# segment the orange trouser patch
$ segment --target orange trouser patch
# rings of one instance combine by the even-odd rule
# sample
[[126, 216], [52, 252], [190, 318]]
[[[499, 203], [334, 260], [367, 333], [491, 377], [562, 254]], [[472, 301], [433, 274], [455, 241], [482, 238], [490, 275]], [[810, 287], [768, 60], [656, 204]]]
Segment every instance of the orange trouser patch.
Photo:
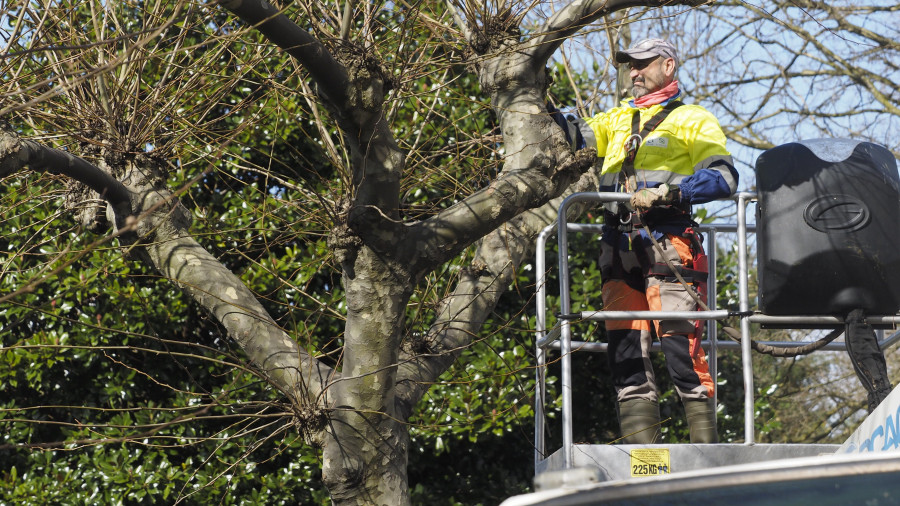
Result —
[[[609, 280], [603, 284], [602, 291], [603, 309], [613, 311], [637, 311], [650, 309], [645, 294], [628, 286], [623, 280]], [[648, 320], [609, 320], [605, 322], [607, 330], [650, 330]]]

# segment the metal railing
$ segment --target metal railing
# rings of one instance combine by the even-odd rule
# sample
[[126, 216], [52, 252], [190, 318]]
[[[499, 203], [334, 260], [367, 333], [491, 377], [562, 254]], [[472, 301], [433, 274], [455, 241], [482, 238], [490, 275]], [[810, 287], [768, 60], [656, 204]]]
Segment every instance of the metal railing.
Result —
[[[731, 317], [740, 318], [741, 343], [726, 341], [718, 342], [717, 325], [707, 325], [707, 339], [701, 344], [709, 350], [710, 372], [713, 378], [717, 377], [716, 363], [718, 349], [741, 349], [744, 388], [744, 445], [754, 445], [754, 412], [753, 375], [750, 336], [750, 323], [788, 327], [835, 327], [844, 325], [844, 320], [831, 316], [771, 316], [755, 313], [750, 308], [748, 280], [749, 276], [747, 234], [756, 230], [747, 224], [746, 211], [748, 203], [756, 199], [756, 193], [740, 192], [733, 197], [737, 204], [737, 224], [709, 224], [698, 227], [707, 237], [706, 249], [709, 259], [708, 310], [684, 312], [668, 311], [588, 311], [572, 314], [568, 271], [568, 232], [600, 234], [601, 225], [568, 222], [567, 214], [572, 205], [584, 203], [626, 202], [631, 194], [591, 192], [572, 194], [561, 203], [557, 222], [543, 229], [537, 239], [535, 268], [537, 273], [536, 328], [535, 463], [536, 468], [547, 456], [544, 432], [547, 352], [551, 349], [560, 351], [560, 391], [562, 415], [562, 460], [564, 469], [571, 468], [573, 463], [572, 398], [571, 354], [574, 346], [581, 352], [607, 352], [607, 343], [572, 341], [572, 324], [578, 321], [592, 321], [648, 319], [720, 320]], [[717, 287], [717, 265], [716, 242], [718, 232], [737, 233], [739, 311], [718, 310], [716, 305]], [[557, 234], [558, 243], [560, 299], [558, 312], [562, 317], [553, 329], [547, 330], [546, 285], [547, 281], [546, 242], [553, 233]], [[900, 315], [875, 316], [871, 314], [867, 319], [871, 325], [892, 325], [900, 323]], [[884, 349], [900, 340], [900, 331], [879, 342]], [[791, 341], [770, 341], [763, 344], [778, 347], [792, 347], [799, 343]], [[823, 348], [827, 350], [845, 350], [844, 342], [833, 342]], [[659, 351], [659, 343], [654, 341], [652, 350]]]

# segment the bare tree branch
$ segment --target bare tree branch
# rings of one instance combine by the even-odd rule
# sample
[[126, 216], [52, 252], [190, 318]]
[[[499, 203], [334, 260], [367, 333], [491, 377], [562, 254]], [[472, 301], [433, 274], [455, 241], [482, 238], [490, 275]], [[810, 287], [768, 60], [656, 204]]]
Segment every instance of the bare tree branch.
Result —
[[120, 182], [94, 165], [67, 152], [44, 146], [34, 141], [20, 138], [14, 134], [0, 130], [0, 177], [12, 174], [27, 166], [36, 171], [45, 171], [56, 174], [61, 174], [78, 180], [87, 185], [107, 200], [116, 208], [127, 212], [122, 218], [130, 214], [131, 192]]
[[704, 4], [707, 0], [685, 0], [681, 1], [659, 0], [577, 0], [566, 5], [555, 13], [539, 30], [540, 35], [531, 40], [529, 52], [533, 55], [535, 65], [543, 66], [562, 44], [567, 39], [589, 24], [614, 12], [633, 7], [659, 7], [665, 5], [688, 5], [695, 6]]
[[548, 178], [539, 170], [506, 170], [487, 187], [437, 215], [411, 227], [410, 239], [421, 246], [418, 261], [424, 261], [421, 267], [430, 269], [457, 255], [460, 251], [522, 212], [542, 205], [559, 194], [566, 187], [559, 182], [568, 182], [579, 177], [592, 166], [596, 155], [595, 150], [584, 150], [568, 157], [553, 177]]
[[0, 132], [0, 175], [8, 175], [25, 168], [65, 175], [90, 186], [110, 203], [117, 214], [117, 222], [123, 224], [134, 218], [136, 223], [131, 224], [143, 238], [143, 247], [154, 267], [188, 293], [220, 322], [232, 338], [244, 349], [251, 361], [264, 371], [271, 382], [297, 402], [323, 401], [317, 398], [324, 393], [326, 383], [334, 379], [335, 372], [310, 356], [275, 323], [245, 284], [193, 239], [187, 230], [189, 218], [169, 191], [147, 187], [147, 182], [157, 179], [150, 174], [153, 164], [139, 159], [125, 179], [134, 185], [134, 190], [85, 160], [59, 150], [45, 147], [33, 141], [20, 139], [12, 133]]
[[224, 7], [264, 34], [268, 39], [300, 62], [307, 70], [318, 85], [317, 90], [331, 104], [342, 104], [346, 98], [349, 80], [345, 67], [337, 61], [324, 44], [285, 16], [278, 8], [264, 0], [226, 0], [219, 3]]

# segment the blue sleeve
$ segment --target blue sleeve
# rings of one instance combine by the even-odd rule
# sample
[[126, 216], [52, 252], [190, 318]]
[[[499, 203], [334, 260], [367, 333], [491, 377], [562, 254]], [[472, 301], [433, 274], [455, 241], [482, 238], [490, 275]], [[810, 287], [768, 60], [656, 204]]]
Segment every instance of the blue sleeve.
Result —
[[[723, 176], [722, 167], [711, 167], [698, 170], [692, 175], [684, 178], [679, 184], [681, 200], [691, 204], [703, 204], [718, 199], [728, 197], [734, 193], [734, 189]], [[730, 166], [726, 167], [736, 184], [738, 177], [737, 171]]]

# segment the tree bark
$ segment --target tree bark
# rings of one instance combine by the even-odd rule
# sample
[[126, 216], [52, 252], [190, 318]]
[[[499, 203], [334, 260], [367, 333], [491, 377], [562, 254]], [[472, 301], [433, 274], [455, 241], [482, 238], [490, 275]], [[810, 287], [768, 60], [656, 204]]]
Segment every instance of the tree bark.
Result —
[[330, 386], [329, 428], [323, 455], [323, 477], [335, 504], [362, 505], [367, 504], [390, 505], [408, 504], [408, 487], [406, 471], [408, 440], [407, 428], [396, 412], [394, 398], [399, 352], [406, 306], [413, 284], [403, 266], [385, 260], [370, 249], [360, 248], [353, 269], [355, 276], [344, 275], [348, 309], [342, 366], [342, 378]]

